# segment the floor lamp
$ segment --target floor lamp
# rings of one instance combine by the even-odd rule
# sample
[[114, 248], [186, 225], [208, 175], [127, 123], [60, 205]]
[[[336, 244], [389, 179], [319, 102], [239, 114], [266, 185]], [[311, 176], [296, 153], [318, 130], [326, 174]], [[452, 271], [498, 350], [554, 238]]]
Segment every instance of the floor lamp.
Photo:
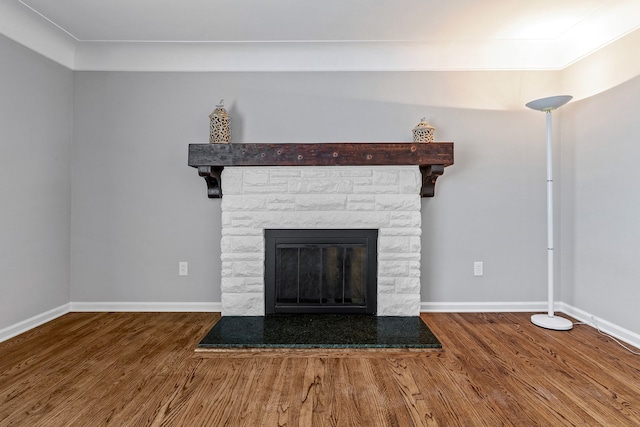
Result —
[[540, 327], [556, 330], [571, 330], [573, 326], [573, 322], [565, 318], [554, 315], [554, 253], [553, 222], [553, 174], [552, 170], [553, 166], [552, 157], [552, 111], [568, 103], [572, 98], [572, 96], [553, 96], [532, 101], [526, 104], [526, 107], [546, 113], [547, 137], [547, 234], [548, 292], [548, 310], [547, 314], [536, 314], [531, 316], [531, 322]]

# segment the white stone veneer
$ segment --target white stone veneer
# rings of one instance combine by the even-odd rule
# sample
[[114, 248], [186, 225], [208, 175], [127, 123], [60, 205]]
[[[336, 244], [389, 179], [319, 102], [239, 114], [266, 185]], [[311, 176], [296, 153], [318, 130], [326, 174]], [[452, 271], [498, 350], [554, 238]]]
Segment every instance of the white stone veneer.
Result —
[[377, 314], [388, 316], [418, 316], [420, 309], [421, 200], [419, 195], [421, 176], [418, 166], [330, 166], [326, 167], [225, 167], [222, 174], [222, 281], [222, 315], [246, 316], [259, 316], [265, 314], [264, 281], [264, 230], [270, 228], [313, 229], [335, 228], [353, 229], [366, 228], [379, 230], [378, 245]]

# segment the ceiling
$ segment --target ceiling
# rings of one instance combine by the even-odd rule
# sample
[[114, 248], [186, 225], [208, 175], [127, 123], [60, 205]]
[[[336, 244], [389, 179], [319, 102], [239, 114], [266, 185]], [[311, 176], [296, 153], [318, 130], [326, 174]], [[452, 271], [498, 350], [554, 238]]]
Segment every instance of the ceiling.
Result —
[[232, 68], [251, 63], [251, 55], [280, 55], [279, 60], [268, 60], [269, 66], [278, 69], [278, 61], [294, 61], [287, 66], [294, 68], [311, 60], [310, 68], [325, 67], [347, 69], [351, 67], [437, 69], [561, 69], [627, 34], [640, 28], [640, 0], [325, 0], [319, 1], [275, 0], [3, 0], [15, 3], [14, 11], [30, 15], [29, 20], [64, 35], [75, 48], [74, 68], [92, 68], [87, 64], [104, 62], [101, 56], [108, 55], [112, 60], [147, 61], [159, 65], [162, 50], [183, 61], [196, 56], [204, 67], [211, 66], [211, 56], [218, 61], [231, 58], [237, 62]]

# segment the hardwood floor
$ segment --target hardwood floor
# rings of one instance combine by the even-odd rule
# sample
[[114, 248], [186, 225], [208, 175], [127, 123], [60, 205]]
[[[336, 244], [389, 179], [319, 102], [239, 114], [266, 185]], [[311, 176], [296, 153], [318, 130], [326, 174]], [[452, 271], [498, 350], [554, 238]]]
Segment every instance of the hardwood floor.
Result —
[[625, 426], [640, 425], [640, 360], [588, 326], [578, 325], [570, 332], [547, 331], [529, 324], [529, 314], [422, 314], [423, 318], [443, 344], [443, 350], [423, 353], [355, 353], [351, 352], [271, 353], [194, 353], [196, 344], [219, 318], [212, 313], [71, 313], [0, 344], [0, 426], [206, 426], [497, 426], [502, 425], [525, 426]]

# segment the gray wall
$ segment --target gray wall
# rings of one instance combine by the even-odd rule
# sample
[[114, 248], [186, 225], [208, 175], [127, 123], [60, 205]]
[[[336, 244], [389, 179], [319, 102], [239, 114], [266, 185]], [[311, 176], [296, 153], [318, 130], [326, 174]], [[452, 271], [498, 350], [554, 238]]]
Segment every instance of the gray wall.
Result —
[[[436, 198], [423, 200], [423, 302], [474, 302], [542, 301], [546, 297], [544, 116], [524, 109], [524, 102], [533, 98], [527, 91], [548, 90], [553, 73], [492, 72], [264, 73], [162, 73], [76, 72], [72, 196], [72, 302], [143, 301], [220, 301], [220, 201], [206, 199], [204, 180], [187, 164], [187, 143], [208, 141], [208, 115], [222, 97], [232, 117], [232, 141], [242, 142], [410, 141], [412, 127], [424, 116], [436, 127], [436, 140], [456, 142], [455, 162], [438, 181]], [[475, 278], [472, 274], [473, 261], [485, 261], [485, 277]], [[182, 260], [191, 262], [189, 277], [177, 276], [177, 263]]]
[[605, 92], [567, 106], [563, 116], [563, 182], [566, 187], [562, 198], [563, 262], [563, 301], [636, 333], [640, 332], [640, 317], [637, 310], [640, 297], [640, 172], [637, 164], [640, 159], [640, 117], [639, 112], [640, 76]]
[[0, 329], [69, 303], [70, 215], [70, 151], [72, 136], [73, 92], [73, 72], [5, 38], [0, 36], [0, 296]]
[[[558, 72], [250, 73], [168, 73], [72, 72], [0, 36], [0, 140], [0, 329], [70, 302], [219, 302], [220, 201], [206, 199], [204, 181], [187, 164], [187, 143], [207, 141], [208, 115], [223, 96], [233, 119], [233, 141], [250, 142], [408, 141], [411, 129], [424, 115], [436, 128], [436, 140], [456, 142], [456, 162], [438, 181], [435, 199], [423, 199], [423, 302], [490, 302], [543, 301], [546, 297], [544, 150], [544, 115], [523, 109], [525, 101], [558, 92]], [[635, 332], [640, 329], [636, 311], [638, 267], [635, 244], [640, 241], [638, 175], [634, 162], [639, 157], [637, 103], [640, 92], [640, 77], [618, 87], [569, 105], [554, 114], [557, 142], [557, 182], [561, 239], [555, 244], [562, 258], [558, 299]], [[485, 261], [485, 277], [472, 277], [472, 261]], [[177, 276], [177, 261], [190, 261], [190, 276]]]
[[[204, 139], [207, 135], [208, 105], [202, 105], [197, 95], [204, 90], [198, 74], [173, 75], [150, 73], [90, 73], [76, 73], [72, 188], [73, 200], [71, 242], [72, 246], [71, 301], [78, 302], [202, 302], [220, 301], [220, 200], [211, 201], [206, 196], [206, 185], [195, 169], [187, 167], [187, 143]], [[189, 276], [178, 277], [178, 261], [189, 261]]]

